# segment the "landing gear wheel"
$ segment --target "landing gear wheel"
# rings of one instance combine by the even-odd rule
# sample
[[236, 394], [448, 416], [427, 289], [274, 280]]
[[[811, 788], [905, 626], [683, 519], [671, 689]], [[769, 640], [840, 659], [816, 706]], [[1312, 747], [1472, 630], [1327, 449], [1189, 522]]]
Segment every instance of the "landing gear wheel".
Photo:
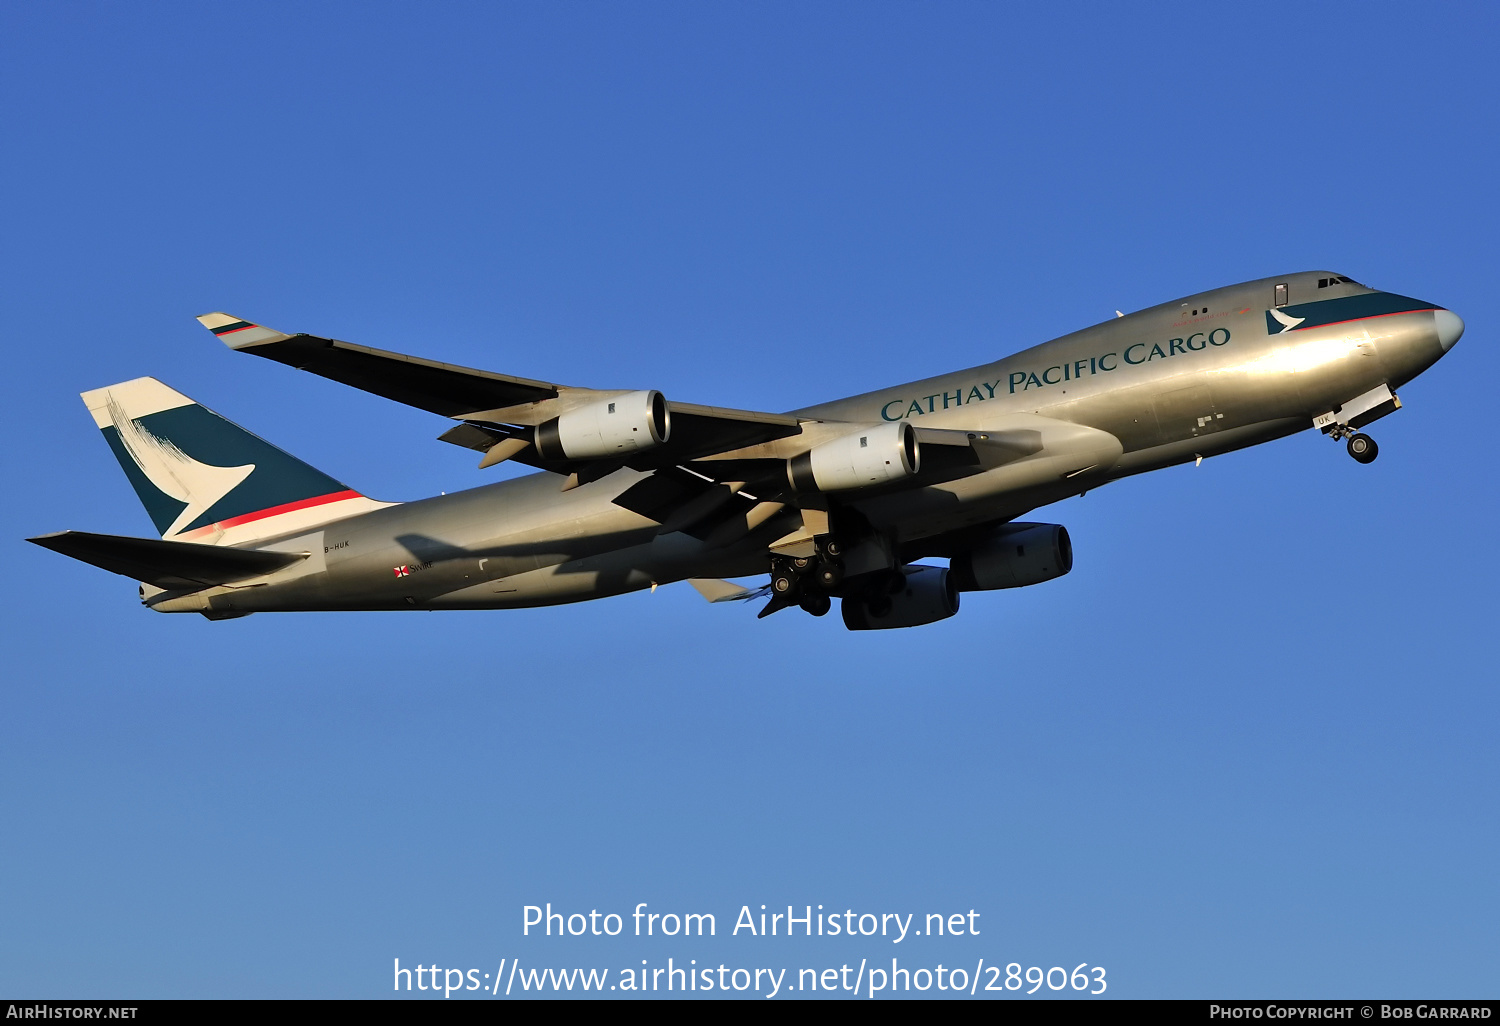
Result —
[[844, 550], [842, 543], [835, 539], [829, 538], [823, 544], [822, 549], [825, 555], [831, 558], [835, 558], [839, 557], [843, 554]]
[[1378, 454], [1378, 447], [1371, 437], [1362, 433], [1358, 433], [1351, 436], [1347, 443], [1347, 450], [1350, 456], [1361, 464], [1368, 464], [1374, 461]]
[[783, 571], [779, 571], [772, 577], [772, 590], [778, 595], [786, 595], [792, 591], [795, 586], [795, 579], [788, 573]]
[[806, 595], [801, 599], [799, 604], [803, 610], [816, 617], [821, 617], [831, 610], [831, 600], [828, 595], [820, 593]]
[[817, 574], [817, 582], [822, 589], [829, 590], [835, 588], [842, 582], [843, 574], [842, 568], [835, 564], [825, 563], [819, 570]]
[[813, 561], [811, 557], [793, 557], [790, 561], [793, 568], [800, 573], [808, 569], [811, 565]]

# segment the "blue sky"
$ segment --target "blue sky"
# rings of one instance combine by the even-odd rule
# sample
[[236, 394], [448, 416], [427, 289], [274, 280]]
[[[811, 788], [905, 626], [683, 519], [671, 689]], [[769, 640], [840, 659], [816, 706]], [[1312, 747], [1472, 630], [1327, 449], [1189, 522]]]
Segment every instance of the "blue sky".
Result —
[[[393, 963], [472, 967], [711, 963], [822, 968], [860, 959], [1106, 966], [1114, 997], [1496, 996], [1500, 913], [1494, 452], [1485, 440], [1494, 384], [1496, 12], [1487, 6], [772, 4], [11, 5], [0, 13], [0, 323], [10, 360], [3, 537], [11, 567], [0, 624], [8, 665], [0, 686], [0, 993], [33, 996], [383, 996]], [[1035, 515], [1068, 525], [1078, 557], [1070, 577], [1029, 590], [966, 597], [960, 616], [919, 630], [851, 635], [836, 620], [705, 605], [686, 585], [579, 606], [505, 613], [266, 615], [219, 623], [142, 611], [131, 583], [21, 542], [64, 528], [147, 535], [151, 528], [76, 393], [150, 373], [376, 498], [408, 499], [486, 482], [467, 452], [437, 443], [439, 418], [227, 351], [191, 319], [209, 310], [479, 367], [598, 387], [654, 387], [683, 400], [777, 411], [986, 361], [1126, 311], [1224, 284], [1317, 267], [1454, 308], [1469, 332], [1374, 430], [1382, 455], [1365, 468], [1313, 433], [1113, 485]], [[982, 935], [904, 941], [722, 937], [742, 904], [921, 913], [979, 910]], [[714, 940], [522, 938], [521, 906], [548, 902], [570, 911], [712, 911], [722, 925]]]

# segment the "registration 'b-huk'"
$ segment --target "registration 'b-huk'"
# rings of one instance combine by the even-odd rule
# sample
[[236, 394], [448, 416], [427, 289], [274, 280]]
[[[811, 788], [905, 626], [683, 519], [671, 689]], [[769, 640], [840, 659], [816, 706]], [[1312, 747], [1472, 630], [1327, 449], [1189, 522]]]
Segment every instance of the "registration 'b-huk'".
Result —
[[[474, 370], [307, 334], [290, 335], [219, 312], [198, 319], [227, 345], [454, 420], [440, 440], [481, 452], [481, 470], [510, 459], [542, 472], [404, 504], [370, 499], [148, 376], [84, 393], [84, 401], [160, 533], [159, 540], [67, 531], [30, 540], [140, 582], [140, 600], [151, 609], [224, 619], [265, 611], [513, 608], [575, 602], [688, 580], [712, 603], [767, 596], [761, 615], [794, 606], [821, 617], [838, 598], [850, 630], [916, 626], [956, 614], [962, 593], [1039, 584], [1070, 572], [1073, 556], [1064, 526], [1017, 521], [1031, 511], [1133, 474], [1209, 457], [1312, 428], [1343, 442], [1355, 461], [1370, 463], [1378, 449], [1361, 428], [1401, 407], [1396, 390], [1441, 359], [1464, 332], [1462, 319], [1437, 305], [1369, 288], [1330, 272], [1310, 272], [1227, 287], [1123, 316], [978, 367], [786, 413], [763, 413], [678, 402], [654, 390], [597, 390]], [[763, 577], [749, 588], [725, 579]]]

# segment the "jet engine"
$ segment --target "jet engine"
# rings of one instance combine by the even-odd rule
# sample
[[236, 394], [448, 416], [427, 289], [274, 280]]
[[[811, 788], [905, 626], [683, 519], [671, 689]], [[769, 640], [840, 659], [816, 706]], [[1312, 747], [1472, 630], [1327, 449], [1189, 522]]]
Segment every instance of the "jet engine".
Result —
[[817, 446], [788, 461], [788, 476], [793, 489], [804, 492], [821, 491], [827, 492], [865, 488], [901, 479], [916, 474], [920, 465], [920, 451], [915, 431], [907, 421], [900, 421], [862, 430]]
[[1026, 586], [1054, 579], [1070, 572], [1073, 561], [1071, 542], [1065, 526], [1047, 524], [1012, 523], [999, 528], [981, 543], [951, 559], [951, 571], [961, 591], [993, 590]]
[[666, 442], [670, 432], [670, 410], [662, 394], [654, 389], [628, 393], [573, 409], [539, 425], [535, 434], [535, 447], [541, 458], [549, 460], [605, 458], [624, 455]]
[[842, 616], [848, 630], [870, 630], [920, 626], [953, 616], [958, 611], [960, 596], [954, 576], [943, 568], [921, 565], [903, 565], [878, 587], [842, 600]]

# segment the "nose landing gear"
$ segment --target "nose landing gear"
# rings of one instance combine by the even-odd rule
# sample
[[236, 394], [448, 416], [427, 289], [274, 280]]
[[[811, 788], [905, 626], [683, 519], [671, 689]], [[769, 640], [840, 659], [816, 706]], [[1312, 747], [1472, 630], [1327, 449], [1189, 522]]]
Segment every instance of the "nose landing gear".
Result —
[[1362, 464], [1368, 464], [1374, 461], [1378, 455], [1378, 447], [1375, 441], [1368, 435], [1361, 433], [1356, 433], [1349, 438], [1346, 447], [1349, 454], [1353, 459]]
[[1373, 438], [1363, 433], [1357, 433], [1348, 425], [1336, 424], [1323, 430], [1334, 440], [1347, 438], [1346, 449], [1351, 458], [1362, 464], [1369, 464], [1377, 458], [1379, 448]]
[[1385, 384], [1381, 384], [1363, 394], [1313, 418], [1313, 426], [1334, 440], [1348, 439], [1346, 448], [1351, 458], [1362, 464], [1374, 462], [1378, 454], [1378, 447], [1371, 437], [1357, 430], [1402, 407], [1401, 401]]

